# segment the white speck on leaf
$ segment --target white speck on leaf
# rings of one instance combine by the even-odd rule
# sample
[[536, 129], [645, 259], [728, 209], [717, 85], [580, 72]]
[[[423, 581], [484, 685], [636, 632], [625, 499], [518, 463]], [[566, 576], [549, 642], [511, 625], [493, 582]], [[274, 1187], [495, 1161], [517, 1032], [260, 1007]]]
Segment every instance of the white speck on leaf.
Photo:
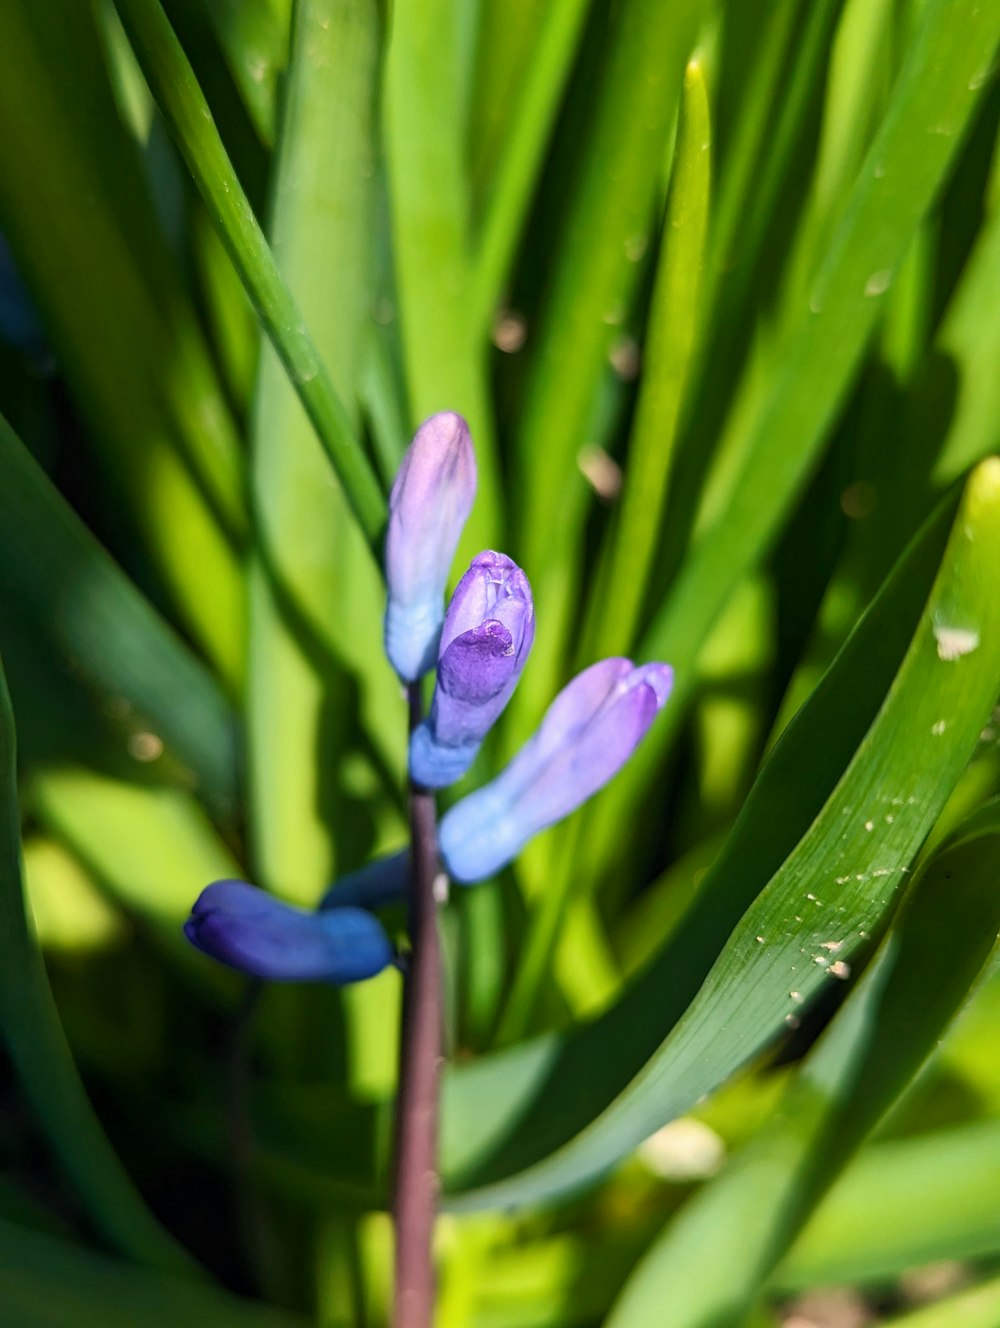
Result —
[[889, 289], [892, 279], [892, 272], [888, 269], [884, 269], [875, 272], [869, 277], [864, 289], [865, 296], [874, 297], [883, 294]]
[[980, 637], [977, 629], [946, 626], [935, 624], [934, 631], [938, 656], [942, 661], [952, 662], [977, 649], [980, 643]]

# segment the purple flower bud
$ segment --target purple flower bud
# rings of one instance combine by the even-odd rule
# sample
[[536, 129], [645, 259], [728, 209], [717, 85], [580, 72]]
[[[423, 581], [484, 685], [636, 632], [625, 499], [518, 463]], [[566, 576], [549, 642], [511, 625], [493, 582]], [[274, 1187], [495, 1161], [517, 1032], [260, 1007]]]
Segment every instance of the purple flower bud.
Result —
[[534, 639], [534, 615], [530, 586], [523, 572], [505, 555], [488, 550], [477, 556], [455, 590], [444, 622], [436, 684], [429, 716], [410, 736], [409, 772], [416, 783], [429, 787], [443, 787], [457, 781], [471, 765], [485, 735], [505, 707], [517, 683]]
[[420, 426], [404, 458], [390, 494], [385, 556], [388, 598], [385, 622], [385, 649], [391, 664], [404, 681], [413, 682], [434, 665], [444, 612], [445, 585], [460, 536], [473, 504], [476, 487], [476, 464], [466, 421], [453, 412], [436, 414]]
[[447, 813], [440, 826], [440, 846], [443, 860], [451, 876], [460, 883], [471, 883], [489, 877], [510, 861], [533, 835], [568, 815], [612, 778], [632, 754], [670, 693], [673, 675], [669, 665], [654, 663], [636, 667], [624, 657], [600, 661], [579, 674], [553, 701], [538, 730], [504, 771], [490, 784], [466, 797]]
[[406, 896], [410, 874], [410, 853], [408, 848], [397, 853], [377, 859], [337, 880], [324, 896], [320, 904], [320, 909], [341, 908], [347, 906], [375, 910], [402, 900]]
[[341, 985], [372, 977], [394, 961], [394, 949], [379, 921], [370, 913], [351, 906], [317, 913], [296, 908], [241, 880], [220, 880], [208, 886], [198, 898], [183, 929], [189, 941], [200, 950], [223, 963], [257, 977], [277, 981], [321, 981]]

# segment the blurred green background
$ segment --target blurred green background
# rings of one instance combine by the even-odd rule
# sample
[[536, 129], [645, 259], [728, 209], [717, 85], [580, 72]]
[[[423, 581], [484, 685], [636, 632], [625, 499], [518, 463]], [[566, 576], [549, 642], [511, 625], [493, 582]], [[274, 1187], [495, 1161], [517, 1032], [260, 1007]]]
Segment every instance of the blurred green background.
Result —
[[491, 776], [577, 668], [611, 653], [673, 662], [676, 693], [633, 763], [595, 802], [537, 841], [499, 880], [452, 898], [443, 913], [449, 992], [439, 1242], [441, 1328], [864, 1328], [998, 1328], [1000, 1319], [1000, 609], [1000, 97], [996, 77], [1000, 0], [163, 0], [5, 0], [0, 12], [0, 644], [11, 699], [0, 706], [0, 1006], [7, 1056], [0, 1071], [0, 1322], [12, 1328], [160, 1328], [190, 1322], [266, 1328], [375, 1328], [387, 1322], [392, 1239], [385, 1208], [401, 985], [396, 972], [351, 989], [247, 988], [185, 945], [179, 926], [207, 881], [238, 875], [311, 905], [337, 875], [405, 843], [405, 704], [381, 650], [383, 497], [416, 424], [441, 408], [465, 413], [476, 444], [481, 489], [459, 557], [502, 546], [534, 585], [538, 642], [514, 702], [458, 794]]

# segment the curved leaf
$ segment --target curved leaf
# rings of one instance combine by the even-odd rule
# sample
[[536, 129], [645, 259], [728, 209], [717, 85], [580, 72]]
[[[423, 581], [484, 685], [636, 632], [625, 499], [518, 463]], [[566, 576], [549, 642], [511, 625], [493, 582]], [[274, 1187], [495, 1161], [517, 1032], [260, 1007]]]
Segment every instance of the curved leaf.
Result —
[[151, 1214], [112, 1149], [89, 1102], [64, 1037], [40, 955], [26, 917], [21, 871], [20, 827], [17, 798], [14, 721], [4, 676], [0, 665], [0, 1013], [5, 1040], [23, 1086], [61, 1164], [73, 1182], [93, 1222], [109, 1242], [138, 1262], [174, 1272], [194, 1272], [195, 1264]]
[[232, 801], [236, 794], [236, 718], [204, 666], [185, 647], [79, 519], [4, 420], [0, 416], [0, 465], [4, 471], [0, 492], [0, 602], [31, 620], [59, 655], [109, 700], [125, 698], [190, 769], [208, 796]]
[[77, 1328], [174, 1328], [183, 1323], [211, 1324], [213, 1328], [307, 1328], [306, 1320], [287, 1311], [266, 1308], [190, 1280], [134, 1268], [66, 1241], [0, 1221], [0, 1300], [4, 1304], [5, 1322], [17, 1328], [52, 1328], [56, 1324], [72, 1324]]
[[916, 1073], [967, 996], [993, 946], [1000, 923], [1000, 823], [995, 823], [935, 855], [916, 881], [877, 956], [831, 1024], [803, 1062], [781, 1106], [723, 1174], [695, 1196], [658, 1239], [631, 1276], [608, 1321], [608, 1328], [658, 1326], [664, 1297], [669, 1294], [675, 1328], [723, 1328], [740, 1323], [767, 1276], [845, 1162]]
[[[463, 1208], [537, 1201], [597, 1177], [661, 1125], [691, 1105], [769, 1043], [830, 980], [824, 945], [835, 944], [846, 963], [881, 925], [906, 872], [967, 761], [1000, 684], [1000, 606], [993, 581], [1000, 554], [1000, 459], [982, 464], [969, 481], [937, 578], [912, 642], [884, 703], [819, 814], [794, 844], [784, 842], [782, 828], [768, 844], [763, 824], [754, 835], [750, 803], [690, 914], [647, 977], [573, 1046], [543, 1039], [533, 1050], [536, 1100], [510, 1074], [493, 1122], [481, 1120], [479, 1167], [469, 1140], [445, 1134], [467, 1167], [459, 1182], [473, 1191], [453, 1201]], [[814, 761], [822, 763], [858, 720], [849, 689], [809, 738]], [[786, 808], [771, 806], [772, 824], [809, 815], [793, 793]], [[764, 786], [792, 742], [790, 729], [758, 783]], [[661, 1028], [662, 1045], [648, 1049], [651, 1026]], [[871, 613], [857, 636], [872, 644]], [[787, 777], [802, 780], [798, 759], [786, 767]], [[507, 1112], [499, 1143], [490, 1128]], [[753, 853], [732, 854], [742, 835]], [[761, 882], [753, 877], [773, 854]], [[736, 928], [723, 945], [718, 934]]]
[[387, 513], [380, 486], [300, 314], [230, 162], [194, 73], [158, 0], [116, 0], [119, 13], [159, 108], [174, 136], [248, 294], [342, 484], [355, 517], [376, 558]]
[[865, 1150], [838, 1180], [796, 1240], [771, 1280], [782, 1291], [847, 1282], [873, 1285], [886, 1284], [910, 1268], [937, 1261], [994, 1258], [1000, 1253], [1000, 1213], [996, 1200], [1000, 1187], [1000, 1121], [992, 1119], [874, 1144]]

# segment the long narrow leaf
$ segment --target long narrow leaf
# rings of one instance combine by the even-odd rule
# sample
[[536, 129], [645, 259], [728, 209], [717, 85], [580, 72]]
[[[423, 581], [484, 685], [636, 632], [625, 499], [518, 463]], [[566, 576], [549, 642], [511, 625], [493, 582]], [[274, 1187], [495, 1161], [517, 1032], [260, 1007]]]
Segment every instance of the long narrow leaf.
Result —
[[62, 655], [107, 701], [122, 697], [144, 717], [156, 733], [192, 771], [207, 797], [232, 801], [236, 794], [236, 719], [206, 670], [190, 653], [88, 531], [1, 417], [0, 458], [4, 477], [0, 489], [0, 600], [33, 622], [56, 654]]
[[16, 788], [14, 720], [4, 677], [0, 667], [0, 955], [0, 1008], [5, 1039], [23, 1086], [61, 1164], [73, 1182], [94, 1223], [110, 1243], [136, 1261], [171, 1272], [193, 1272], [195, 1265], [150, 1213], [115, 1155], [87, 1098], [69, 1051], [26, 914], [21, 876], [20, 828]]
[[72, 1324], [77, 1328], [132, 1328], [141, 1323], [147, 1328], [176, 1328], [179, 1323], [211, 1324], [215, 1328], [306, 1328], [306, 1320], [287, 1312], [268, 1309], [189, 1280], [152, 1273], [97, 1254], [66, 1241], [0, 1221], [0, 1293], [7, 1322], [14, 1328], [50, 1328], [55, 1324]]
[[741, 465], [732, 474], [725, 506], [690, 557], [641, 646], [643, 656], [671, 660], [679, 677], [672, 716], [653, 733], [629, 768], [589, 814], [577, 853], [564, 869], [573, 872], [584, 862], [591, 878], [617, 848], [620, 816], [654, 776], [697, 679], [697, 658], [710, 627], [743, 574], [761, 558], [777, 534], [817, 457], [879, 316], [879, 305], [918, 225], [941, 186], [985, 89], [984, 72], [1000, 38], [1000, 9], [983, 7], [972, 0], [933, 0], [922, 11], [919, 29], [884, 121], [866, 159], [843, 216], [812, 285], [808, 304], [797, 307], [774, 351], [767, 390], [755, 398], [753, 411], [733, 421], [739, 432]]
[[[992, 948], [1000, 922], [1000, 894], [994, 887], [1000, 868], [1000, 825], [999, 821], [936, 856], [907, 895], [901, 920], [895, 923], [871, 966], [797, 1074], [781, 1107], [723, 1175], [698, 1195], [667, 1228], [631, 1276], [608, 1322], [608, 1328], [657, 1325], [664, 1297], [669, 1294], [676, 1328], [722, 1328], [740, 1323], [767, 1276], [836, 1175], [925, 1060], [965, 998]], [[826, 962], [840, 963], [838, 949]]]
[[[967, 761], [1000, 683], [1000, 608], [992, 587], [993, 568], [1000, 553], [1000, 462], [991, 459], [971, 477], [941, 568], [907, 654], [880, 710], [823, 807], [784, 862], [772, 865], [773, 876], [737, 923], [719, 912], [724, 899], [730, 909], [754, 877], [748, 862], [722, 855], [688, 919], [660, 958], [675, 965], [654, 967], [648, 986], [640, 982], [581, 1043], [588, 1054], [583, 1082], [568, 1070], [561, 1075], [558, 1043], [536, 1045], [519, 1101], [509, 1074], [510, 1097], [495, 1104], [517, 1128], [486, 1166], [463, 1179], [481, 1186], [461, 1202], [488, 1205], [542, 1198], [594, 1177], [719, 1083], [776, 1035], [829, 979], [822, 945], [837, 943], [846, 961], [880, 925], [914, 857]], [[659, 1018], [663, 1042], [655, 1051], [642, 1045]], [[528, 1106], [550, 1074], [552, 1087], [526, 1119]], [[756, 853], [773, 854], [777, 846], [752, 835]], [[736, 925], [720, 952], [711, 938]], [[828, 732], [811, 745], [814, 756], [832, 741]], [[832, 723], [843, 726], [847, 716], [832, 715]], [[925, 759], [931, 741], [935, 760]]]
[[117, 7], [158, 105], [174, 135], [249, 296], [336, 471], [359, 524], [376, 557], [385, 518], [385, 506], [377, 480], [287, 286], [283, 280], [213, 122], [211, 112], [159, 0], [118, 0]]

